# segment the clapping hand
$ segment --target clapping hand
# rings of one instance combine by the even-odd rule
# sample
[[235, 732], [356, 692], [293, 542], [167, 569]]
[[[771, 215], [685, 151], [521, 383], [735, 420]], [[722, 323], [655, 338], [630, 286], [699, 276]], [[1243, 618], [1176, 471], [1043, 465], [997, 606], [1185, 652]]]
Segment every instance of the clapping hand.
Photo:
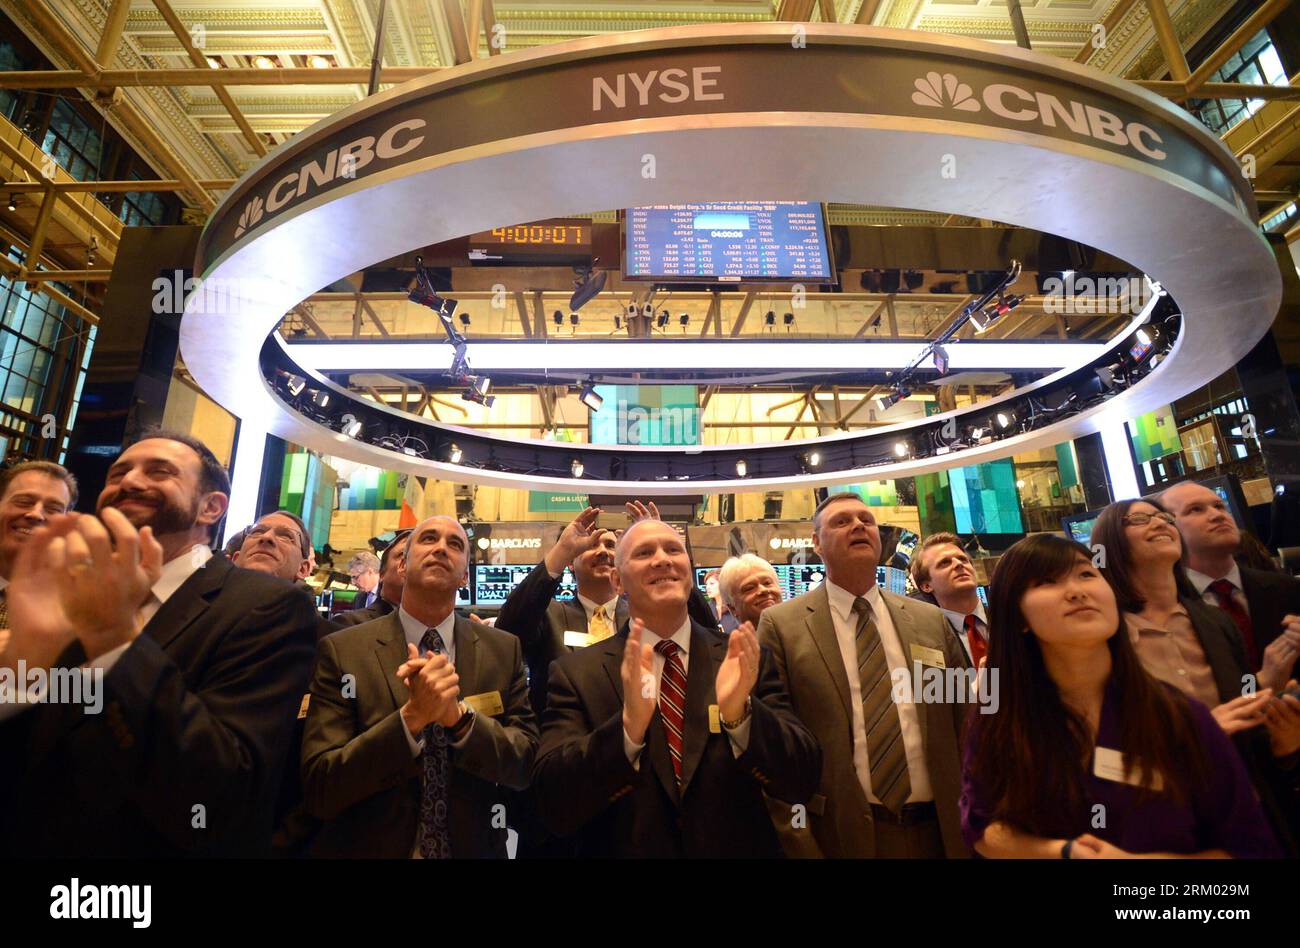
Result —
[[407, 685], [410, 696], [401, 710], [401, 714], [412, 734], [418, 734], [431, 724], [439, 724], [446, 728], [452, 728], [460, 719], [459, 696], [459, 679], [454, 666], [444, 653], [420, 656], [416, 646], [408, 642], [408, 659], [397, 669], [396, 676]]
[[1265, 710], [1273, 695], [1272, 688], [1266, 688], [1256, 693], [1247, 694], [1218, 705], [1210, 711], [1225, 733], [1230, 736], [1265, 723]]
[[628, 737], [633, 743], [640, 744], [644, 742], [646, 732], [657, 705], [656, 681], [654, 674], [653, 646], [648, 642], [643, 642], [645, 627], [640, 619], [634, 619], [625, 646], [621, 670], [621, 676], [624, 700], [623, 711], [623, 725]]
[[1300, 617], [1288, 614], [1283, 621], [1283, 632], [1264, 649], [1262, 666], [1259, 676], [1260, 686], [1280, 689], [1291, 676], [1300, 653]]
[[729, 635], [727, 653], [719, 668], [715, 683], [715, 692], [718, 702], [720, 715], [724, 720], [734, 722], [740, 720], [744, 714], [746, 703], [757, 681], [760, 656], [760, 648], [752, 624], [745, 621]]
[[625, 508], [632, 524], [646, 519], [658, 520], [662, 519], [654, 502], [649, 502], [648, 505], [638, 500], [625, 503]]
[[567, 525], [556, 543], [546, 555], [545, 559], [548, 570], [554, 575], [560, 574], [580, 555], [590, 547], [595, 532], [596, 522], [601, 512], [600, 508], [588, 506]]

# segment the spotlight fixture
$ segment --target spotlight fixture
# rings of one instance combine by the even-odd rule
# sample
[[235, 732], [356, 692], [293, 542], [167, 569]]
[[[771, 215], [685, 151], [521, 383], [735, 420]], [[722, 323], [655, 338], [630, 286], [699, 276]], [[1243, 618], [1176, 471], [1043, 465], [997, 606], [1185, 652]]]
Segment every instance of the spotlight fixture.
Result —
[[1151, 345], [1151, 336], [1145, 329], [1139, 328], [1135, 335], [1136, 340], [1143, 346], [1147, 346]]
[[644, 318], [649, 319], [654, 318], [654, 312], [652, 304], [647, 301], [642, 307], [641, 314]]
[[353, 417], [352, 420], [342, 425], [341, 430], [344, 435], [350, 438], [356, 438], [360, 433], [362, 429], [362, 423]]
[[615, 330], [618, 331], [622, 329], [622, 315], [619, 313], [615, 313], [614, 318], [613, 316], [614, 322]]
[[934, 367], [939, 374], [943, 375], [947, 373], [949, 368], [950, 362], [949, 356], [944, 347], [940, 346], [934, 346], [933, 353]]
[[640, 315], [640, 311], [635, 303], [629, 303], [626, 310], [629, 321]]
[[311, 400], [314, 405], [318, 408], [323, 409], [327, 408], [331, 400], [330, 393], [323, 390], [312, 393]]
[[579, 324], [580, 320], [579, 314], [575, 312], [571, 312], [569, 316], [570, 325], [575, 327]]
[[276, 67], [276, 62], [269, 57], [264, 55], [259, 55], [253, 58], [253, 66], [259, 69], [272, 69]]
[[769, 310], [764, 317], [764, 322], [766, 327], [771, 328], [775, 326], [776, 316], [774, 312]]
[[679, 321], [684, 330], [688, 325], [690, 321], [690, 317], [688, 313], [681, 313], [679, 317]]
[[471, 317], [467, 312], [462, 312], [459, 317], [461, 323], [467, 330], [470, 326], [471, 322]]
[[1001, 429], [1005, 429], [1009, 428], [1015, 419], [1014, 414], [999, 412], [996, 416], [996, 420], [997, 424]]
[[573, 267], [576, 278], [574, 285], [574, 291], [569, 302], [569, 307], [572, 311], [576, 311], [602, 292], [606, 284], [608, 275], [606, 271], [598, 271], [594, 269], [600, 258], [595, 256], [590, 267], [583, 265]]
[[599, 411], [603, 402], [603, 397], [595, 391], [595, 382], [593, 378], [589, 378], [582, 386], [579, 394], [579, 398], [582, 403], [592, 411]]
[[739, 477], [743, 478], [747, 476], [747, 461], [743, 458], [736, 461], [735, 467], [736, 475]]
[[658, 315], [656, 319], [656, 326], [661, 329], [665, 328], [667, 326], [670, 316], [668, 311], [664, 308]]
[[573, 478], [582, 478], [584, 473], [585, 468], [583, 462], [577, 458], [573, 458], [571, 461], [570, 471]]
[[448, 461], [453, 464], [459, 464], [463, 456], [462, 449], [453, 441], [448, 448]]
[[803, 459], [805, 467], [810, 468], [814, 468], [819, 466], [821, 462], [820, 451], [814, 450], [805, 455]]
[[971, 429], [970, 434], [970, 440], [974, 443], [979, 443], [984, 436], [985, 432], [985, 428], [977, 426]]
[[482, 405], [488, 408], [492, 407], [495, 397], [488, 394], [492, 384], [491, 378], [487, 376], [472, 376], [467, 376], [464, 380], [469, 386], [467, 390], [462, 393], [462, 399]]
[[892, 392], [886, 395], [878, 395], [873, 399], [876, 409], [881, 412], [885, 411], [892, 407], [899, 402], [907, 398], [911, 393], [910, 389], [900, 386], [895, 388]]
[[7, 206], [8, 211], [13, 212], [17, 211], [17, 197], [16, 193], [10, 193], [9, 200]]
[[300, 376], [290, 374], [288, 377], [286, 388], [293, 397], [297, 397], [304, 390], [306, 383], [306, 379]]
[[897, 441], [894, 446], [894, 454], [900, 458], [905, 457], [909, 454], [909, 449], [906, 443], [902, 441]]
[[324, 69], [329, 68], [333, 65], [327, 57], [320, 55], [310, 55], [307, 58], [308, 67], [316, 69]]
[[553, 320], [557, 328], [562, 327], [564, 320], [563, 313], [559, 310], [555, 310], [552, 315]]
[[794, 314], [791, 312], [786, 312], [783, 316], [783, 325], [788, 329], [794, 324]]

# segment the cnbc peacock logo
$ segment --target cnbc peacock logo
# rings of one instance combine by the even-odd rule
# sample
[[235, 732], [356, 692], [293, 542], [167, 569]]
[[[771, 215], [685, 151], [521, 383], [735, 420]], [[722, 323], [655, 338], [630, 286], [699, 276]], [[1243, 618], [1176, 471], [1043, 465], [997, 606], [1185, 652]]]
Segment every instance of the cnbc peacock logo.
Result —
[[1010, 83], [992, 83], [984, 87], [978, 95], [972, 86], [954, 74], [932, 71], [914, 81], [911, 101], [918, 106], [957, 112], [979, 113], [985, 109], [997, 117], [1019, 123], [1032, 123], [1048, 128], [1061, 128], [1102, 143], [1128, 148], [1149, 159], [1163, 161], [1167, 156], [1161, 136], [1148, 125], [1135, 121], [1126, 121], [1110, 111], [1095, 105], [1059, 97], [1043, 91], [1033, 92]]
[[287, 172], [272, 185], [265, 197], [256, 194], [242, 207], [233, 236], [237, 238], [258, 225], [266, 215], [279, 212], [298, 199], [320, 190], [325, 185], [339, 179], [355, 179], [360, 171], [376, 161], [398, 158], [419, 147], [425, 140], [424, 134], [414, 134], [428, 123], [423, 119], [411, 119], [394, 124], [378, 135], [367, 135], [348, 142], [330, 150], [323, 156]]

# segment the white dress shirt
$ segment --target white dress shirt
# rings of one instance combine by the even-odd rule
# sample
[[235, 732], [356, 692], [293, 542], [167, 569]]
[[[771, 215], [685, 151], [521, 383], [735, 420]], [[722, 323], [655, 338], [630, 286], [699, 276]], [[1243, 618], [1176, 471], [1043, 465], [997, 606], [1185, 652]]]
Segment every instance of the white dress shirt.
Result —
[[[683, 667], [684, 673], [689, 677], [689, 648], [691, 641], [691, 620], [689, 616], [670, 638], [678, 647], [677, 656]], [[747, 749], [752, 715], [747, 717], [740, 725], [734, 729], [723, 727], [730, 740], [734, 756], [738, 757]], [[639, 770], [639, 757], [645, 746], [644, 740], [640, 743], [632, 742], [625, 728], [623, 732], [625, 755], [634, 768]], [[653, 655], [653, 663], [655, 682], [654, 702], [658, 705], [659, 686], [666, 661], [665, 657], [656, 649]], [[656, 646], [660, 640], [659, 636], [647, 629], [642, 641]]]
[[[852, 714], [854, 765], [864, 792], [871, 803], [881, 803], [872, 791], [856, 645], [857, 616], [853, 612], [854, 595], [828, 579], [825, 583], [835, 630], [848, 681]], [[913, 702], [897, 702], [910, 780], [911, 792], [906, 803], [929, 802], [934, 799], [927, 767], [917, 705]], [[863, 596], [871, 608], [891, 675], [897, 675], [900, 670], [910, 683], [913, 673], [878, 587], [874, 584]]]
[[[965, 627], [965, 620], [967, 613], [941, 608], [966, 652], [967, 658], [973, 662], [973, 657]], [[974, 613], [977, 620], [977, 628], [986, 642], [988, 641], [987, 622], [987, 616], [982, 602], [977, 598]]]
[[[1187, 567], [1186, 573], [1198, 593], [1205, 602], [1216, 607], [1221, 606], [1216, 594], [1208, 589], [1211, 584], [1217, 581], [1218, 577], [1212, 577]], [[1244, 594], [1240, 570], [1238, 564], [1234, 561], [1228, 573], [1221, 578], [1226, 579], [1233, 587], [1231, 597], [1237, 605], [1245, 611], [1246, 615], [1250, 615], [1249, 604]]]
[[617, 634], [618, 629], [615, 624], [616, 611], [618, 603], [617, 595], [606, 603], [596, 603], [580, 594], [575, 594], [577, 600], [584, 610], [589, 625], [591, 620], [597, 609], [603, 606], [607, 620]]

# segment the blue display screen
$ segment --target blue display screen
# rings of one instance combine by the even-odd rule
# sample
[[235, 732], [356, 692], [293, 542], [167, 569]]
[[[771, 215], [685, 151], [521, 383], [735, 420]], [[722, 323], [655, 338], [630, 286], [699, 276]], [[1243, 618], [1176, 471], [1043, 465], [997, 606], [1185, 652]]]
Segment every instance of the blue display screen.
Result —
[[754, 201], [649, 206], [627, 209], [625, 216], [625, 278], [671, 282], [693, 280], [727, 282], [756, 280], [797, 280], [818, 283], [835, 282], [835, 274], [830, 255], [822, 205], [815, 202]]

